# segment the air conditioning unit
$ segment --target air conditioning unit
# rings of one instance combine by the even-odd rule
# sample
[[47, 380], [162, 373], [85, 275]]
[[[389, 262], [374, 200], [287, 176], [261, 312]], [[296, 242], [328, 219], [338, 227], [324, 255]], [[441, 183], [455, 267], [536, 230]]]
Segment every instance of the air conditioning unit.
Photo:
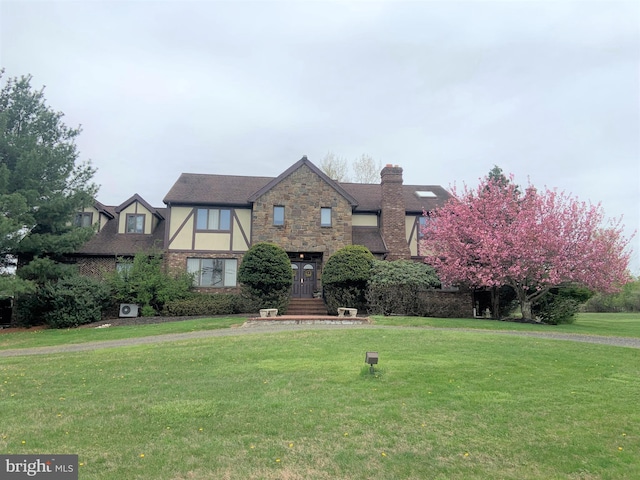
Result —
[[138, 305], [134, 304], [120, 304], [119, 313], [119, 317], [137, 317], [138, 315]]

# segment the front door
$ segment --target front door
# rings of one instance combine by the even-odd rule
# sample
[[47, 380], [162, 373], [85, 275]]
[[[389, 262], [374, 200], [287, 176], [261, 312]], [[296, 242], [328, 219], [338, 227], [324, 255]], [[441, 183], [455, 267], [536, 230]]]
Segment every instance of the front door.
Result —
[[316, 264], [311, 262], [296, 262], [291, 262], [291, 265], [294, 277], [292, 292], [292, 296], [296, 298], [312, 298], [316, 283]]

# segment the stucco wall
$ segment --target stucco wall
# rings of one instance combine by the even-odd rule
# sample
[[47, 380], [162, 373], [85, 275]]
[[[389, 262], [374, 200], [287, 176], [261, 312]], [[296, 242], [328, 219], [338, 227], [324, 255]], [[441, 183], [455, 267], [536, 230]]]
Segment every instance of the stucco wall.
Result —
[[231, 230], [222, 232], [210, 231], [196, 231], [196, 207], [177, 206], [179, 207], [171, 207], [168, 250], [226, 251], [238, 251], [242, 252], [248, 250], [251, 232], [251, 209], [231, 209]]
[[151, 234], [152, 230], [155, 226], [154, 221], [154, 215], [139, 202], [135, 201], [128, 206], [119, 213], [118, 233], [126, 233], [126, 218], [127, 214], [140, 214], [145, 215], [144, 224], [144, 234]]

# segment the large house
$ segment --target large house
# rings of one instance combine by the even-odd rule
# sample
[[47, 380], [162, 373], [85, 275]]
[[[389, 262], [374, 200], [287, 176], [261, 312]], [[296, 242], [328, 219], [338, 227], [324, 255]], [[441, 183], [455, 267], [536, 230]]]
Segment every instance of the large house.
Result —
[[424, 220], [423, 214], [444, 203], [450, 196], [442, 187], [433, 185], [404, 185], [400, 166], [388, 165], [381, 170], [381, 184], [342, 183], [332, 180], [305, 156], [276, 177], [241, 176], [183, 173], [164, 197], [165, 208], [154, 208], [136, 194], [117, 207], [109, 207], [98, 203], [78, 214], [77, 223], [98, 224], [97, 234], [75, 254], [82, 273], [93, 275], [118, 268], [118, 261], [154, 247], [162, 249], [168, 268], [175, 271], [185, 269], [196, 274], [195, 282], [202, 291], [237, 291], [237, 270], [244, 254], [254, 243], [268, 241], [279, 245], [288, 253], [295, 276], [293, 297], [311, 297], [320, 289], [322, 266], [331, 255], [342, 247], [353, 244], [364, 245], [378, 258], [390, 260], [419, 258], [420, 225]]

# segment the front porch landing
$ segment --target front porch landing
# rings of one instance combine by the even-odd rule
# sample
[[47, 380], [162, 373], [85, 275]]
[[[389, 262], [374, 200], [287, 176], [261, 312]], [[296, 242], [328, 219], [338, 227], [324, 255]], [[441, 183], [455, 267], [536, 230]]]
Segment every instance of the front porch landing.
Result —
[[367, 325], [372, 323], [369, 317], [341, 317], [325, 315], [284, 315], [275, 317], [252, 317], [248, 318], [241, 327], [271, 326], [284, 325], [308, 325], [312, 324], [329, 325]]

